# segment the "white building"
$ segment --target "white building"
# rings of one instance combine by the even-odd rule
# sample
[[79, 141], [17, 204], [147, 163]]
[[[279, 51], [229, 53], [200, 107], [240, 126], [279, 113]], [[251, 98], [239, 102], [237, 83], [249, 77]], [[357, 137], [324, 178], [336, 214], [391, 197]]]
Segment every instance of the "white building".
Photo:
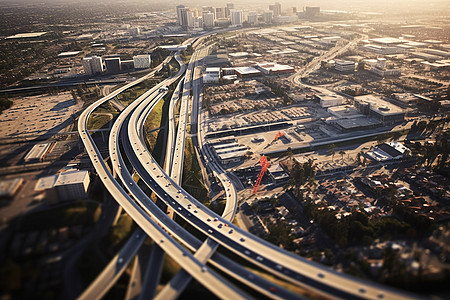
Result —
[[391, 142], [387, 143], [384, 143], [377, 146], [372, 150], [367, 152], [365, 155], [372, 159], [379, 162], [401, 159], [409, 153], [410, 153], [410, 150], [402, 144], [398, 142]]
[[273, 19], [273, 12], [271, 11], [265, 11], [263, 15], [263, 19], [264, 23], [268, 24], [272, 23]]
[[133, 61], [135, 70], [136, 69], [145, 69], [150, 68], [151, 64], [151, 56], [147, 54], [143, 54], [145, 55], [139, 55], [133, 56]]
[[203, 83], [219, 83], [219, 82], [221, 75], [221, 71], [219, 67], [213, 67], [209, 68], [206, 68], [205, 72], [203, 76]]
[[186, 25], [184, 23], [184, 19], [185, 19], [184, 15], [186, 11], [186, 9], [184, 5], [178, 5], [177, 7], [176, 5], [177, 17], [177, 21], [178, 25], [182, 26]]
[[242, 26], [243, 15], [243, 11], [241, 10], [236, 10], [232, 9], [234, 10], [230, 10], [231, 16], [231, 25], [234, 26]]
[[351, 61], [337, 60], [335, 60], [335, 69], [340, 72], [354, 72], [355, 70], [355, 62]]
[[35, 161], [42, 161], [44, 158], [46, 154], [50, 152], [52, 147], [51, 148], [52, 143], [44, 143], [42, 144], [38, 144], [34, 145], [24, 158], [25, 163], [26, 162]]
[[401, 70], [398, 68], [393, 68], [391, 69], [387, 68], [386, 63], [387, 62], [385, 58], [379, 58], [378, 57], [377, 62], [374, 67], [371, 68], [370, 71], [381, 77], [390, 76], [396, 76], [401, 74]]
[[343, 97], [335, 95], [330, 95], [320, 94], [315, 96], [318, 98], [320, 102], [321, 107], [323, 107], [323, 108], [335, 106], [342, 105], [343, 101]]
[[206, 11], [205, 10], [202, 14], [203, 22], [203, 27], [206, 28], [210, 29], [214, 27], [214, 14], [210, 12]]
[[247, 22], [252, 25], [257, 25], [258, 23], [258, 14], [256, 12], [252, 11], [253, 12], [248, 12], [247, 18]]
[[104, 71], [103, 62], [102, 58], [97, 56], [93, 56], [91, 57], [87, 57], [83, 58], [82, 63], [84, 70], [85, 74], [87, 75], [91, 75], [100, 74]]
[[384, 100], [379, 96], [372, 94], [367, 95], [357, 96], [353, 98], [354, 106], [362, 113], [369, 116], [369, 117], [373, 117], [381, 121], [385, 124], [390, 124], [404, 121], [405, 114], [405, 110], [389, 102]]
[[87, 197], [88, 190], [90, 185], [90, 180], [88, 171], [71, 170], [55, 175], [41, 178], [37, 181], [35, 189], [37, 191], [45, 191], [50, 201], [68, 201], [72, 200], [83, 199]]
[[278, 2], [277, 2], [273, 5], [269, 5], [269, 10], [273, 11], [274, 16], [280, 16], [281, 14], [281, 4]]

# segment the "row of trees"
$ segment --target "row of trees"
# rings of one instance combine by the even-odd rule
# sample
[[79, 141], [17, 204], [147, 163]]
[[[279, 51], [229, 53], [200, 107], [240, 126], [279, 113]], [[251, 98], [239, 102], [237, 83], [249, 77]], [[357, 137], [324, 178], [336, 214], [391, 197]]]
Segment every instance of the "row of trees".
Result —
[[0, 98], [0, 113], [4, 110], [5, 110], [11, 107], [13, 103], [12, 101], [8, 99]]
[[339, 219], [336, 218], [336, 211], [328, 209], [315, 204], [309, 200], [304, 206], [304, 212], [320, 226], [339, 246], [344, 247], [350, 245], [368, 244], [372, 243], [374, 239], [383, 236], [389, 238], [399, 235], [412, 234], [410, 225], [391, 217], [369, 219], [367, 214], [354, 209], [350, 216], [343, 216]]

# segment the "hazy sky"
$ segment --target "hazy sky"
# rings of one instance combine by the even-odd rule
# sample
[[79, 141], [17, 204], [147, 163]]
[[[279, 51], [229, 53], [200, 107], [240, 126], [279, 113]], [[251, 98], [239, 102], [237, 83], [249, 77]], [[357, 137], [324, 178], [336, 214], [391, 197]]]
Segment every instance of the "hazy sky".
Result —
[[[435, 10], [446, 11], [450, 14], [450, 0], [294, 0], [278, 1], [244, 0], [235, 1], [225, 0], [221, 1], [201, 0], [108, 0], [99, 0], [94, 3], [104, 2], [109, 3], [141, 3], [149, 5], [154, 4], [172, 6], [183, 4], [187, 6], [200, 6], [204, 5], [215, 6], [222, 6], [229, 2], [234, 3], [236, 8], [248, 8], [253, 9], [257, 7], [261, 9], [268, 8], [268, 5], [276, 2], [280, 2], [283, 10], [289, 7], [297, 7], [300, 11], [303, 6], [319, 6], [323, 9], [337, 10], [368, 11], [383, 11], [394, 12], [425, 10]], [[69, 3], [73, 4], [78, 2], [87, 3], [92, 2], [92, 0], [0, 0], [1, 4], [9, 3], [16, 4], [21, 3], [44, 4], [58, 3], [56, 4]]]

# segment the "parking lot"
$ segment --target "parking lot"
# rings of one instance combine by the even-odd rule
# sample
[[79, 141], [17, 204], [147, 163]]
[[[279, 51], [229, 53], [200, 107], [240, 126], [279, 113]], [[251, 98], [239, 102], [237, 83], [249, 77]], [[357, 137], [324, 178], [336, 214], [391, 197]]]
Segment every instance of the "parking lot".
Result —
[[68, 92], [64, 92], [57, 95], [48, 95], [46, 94], [35, 96], [24, 97], [13, 99], [14, 104], [11, 108], [4, 111], [0, 116], [0, 121], [2, 125], [0, 128], [0, 138], [4, 138], [20, 136], [39, 136], [45, 134], [55, 134], [63, 130], [69, 125], [73, 123], [71, 116], [82, 108], [82, 103], [77, 103], [72, 99], [72, 95]]

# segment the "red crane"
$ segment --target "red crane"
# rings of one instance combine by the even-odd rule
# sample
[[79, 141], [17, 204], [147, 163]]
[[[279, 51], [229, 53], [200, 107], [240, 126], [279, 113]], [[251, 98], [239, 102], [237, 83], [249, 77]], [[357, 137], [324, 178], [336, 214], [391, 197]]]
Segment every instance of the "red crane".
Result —
[[274, 141], [275, 140], [276, 142], [279, 138], [284, 136], [284, 132], [280, 131], [276, 134]]
[[269, 166], [269, 163], [266, 156], [262, 156], [260, 159], [261, 169], [256, 182], [253, 188], [253, 194], [257, 194], [256, 193], [259, 187], [263, 177]]

